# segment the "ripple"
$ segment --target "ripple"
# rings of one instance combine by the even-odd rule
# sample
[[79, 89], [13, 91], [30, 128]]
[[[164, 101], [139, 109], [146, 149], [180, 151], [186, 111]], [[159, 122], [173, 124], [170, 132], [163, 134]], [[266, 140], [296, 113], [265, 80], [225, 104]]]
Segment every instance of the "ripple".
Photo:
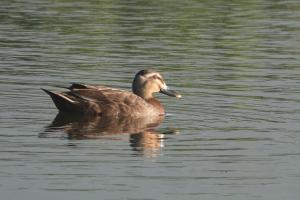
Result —
[[[99, 198], [110, 199], [209, 199], [299, 199], [299, 147], [300, 114], [299, 105], [299, 61], [299, 2], [294, 0], [270, 2], [262, 0], [245, 2], [233, 2], [137, 1], [124, 2], [106, 1], [22, 1], [14, 2], [3, 0], [0, 9], [1, 24], [0, 29], [1, 60], [0, 65], [0, 161], [1, 193], [4, 199], [32, 199], [31, 192], [35, 191], [45, 199], [53, 199], [53, 195], [67, 199]], [[112, 135], [107, 133], [71, 135], [66, 132], [70, 125], [47, 129], [57, 112], [50, 99], [41, 91], [39, 87], [61, 87], [73, 82], [109, 85], [130, 90], [132, 78], [137, 70], [151, 68], [161, 71], [170, 87], [183, 93], [181, 101], [157, 95], [165, 106], [167, 115], [163, 122], [151, 133], [142, 135], [130, 133]], [[78, 132], [85, 133], [98, 130], [81, 127]]]

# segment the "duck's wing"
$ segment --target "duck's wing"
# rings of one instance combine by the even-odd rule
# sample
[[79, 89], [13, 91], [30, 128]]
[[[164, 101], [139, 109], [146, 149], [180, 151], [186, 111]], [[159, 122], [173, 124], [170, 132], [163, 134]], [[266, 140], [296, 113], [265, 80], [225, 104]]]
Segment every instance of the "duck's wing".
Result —
[[[112, 115], [119, 116], [123, 116], [132, 115], [137, 116], [144, 113], [147, 106], [147, 104], [145, 100], [129, 91], [114, 88], [103, 86], [86, 86], [86, 89], [78, 89], [78, 86], [76, 88], [71, 86], [73, 88], [68, 92], [65, 93], [69, 96], [71, 96], [81, 101], [96, 104], [103, 115], [111, 116]], [[80, 88], [84, 87], [79, 86]]]
[[60, 112], [64, 113], [85, 114], [95, 115], [96, 114], [101, 113], [101, 109], [99, 105], [97, 103], [88, 100], [78, 94], [75, 93], [71, 90], [67, 92], [59, 92], [47, 90], [42, 88], [42, 90], [46, 92], [52, 99], [55, 105], [58, 109]]
[[40, 88], [49, 95], [52, 99], [56, 107], [61, 111], [67, 112], [70, 111], [77, 110], [76, 107], [77, 102], [72, 98], [71, 98], [64, 94], [65, 93], [51, 91], [43, 88]]
[[71, 86], [68, 87], [69, 90], [73, 90], [88, 89], [106, 90], [122, 91], [126, 91], [124, 90], [123, 90], [107, 86], [101, 85], [90, 85], [78, 83], [72, 83]]
[[144, 115], [144, 113], [148, 111], [148, 106], [145, 100], [129, 91], [114, 88], [105, 86], [97, 86], [74, 83], [69, 87], [68, 86], [69, 91], [63, 92], [55, 92], [43, 89], [46, 93], [50, 95], [54, 103], [58, 109], [62, 112], [77, 113], [81, 113], [91, 115], [120, 116], [135, 116]]

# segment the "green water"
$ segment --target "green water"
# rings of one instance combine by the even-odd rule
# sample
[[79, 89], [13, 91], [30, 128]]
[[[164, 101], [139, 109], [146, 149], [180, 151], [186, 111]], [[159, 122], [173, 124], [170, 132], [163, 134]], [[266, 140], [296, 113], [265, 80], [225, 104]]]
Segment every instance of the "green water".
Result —
[[[2, 0], [0, 4], [0, 183], [1, 199], [112, 199], [147, 199], [151, 200], [174, 199], [231, 199], [299, 199], [300, 171], [300, 139], [299, 135], [300, 105], [300, 2], [296, 0], [287, 1], [279, 0], [274, 1], [260, 0], [246, 2], [236, 1], [100, 1], [24, 0], [14, 1]], [[182, 93], [183, 98], [178, 100], [161, 95], [156, 95], [163, 103], [167, 112], [165, 120], [153, 130], [140, 134], [129, 133], [117, 134], [98, 134], [94, 137], [86, 137], [87, 126], [77, 127], [77, 132], [83, 133], [83, 137], [70, 133], [70, 126], [48, 128], [58, 112], [49, 97], [40, 88], [55, 89], [55, 86], [66, 86], [72, 82], [109, 85], [129, 90], [136, 71], [149, 68], [156, 69], [164, 75], [168, 85]], [[145, 137], [151, 143], [144, 144]]]

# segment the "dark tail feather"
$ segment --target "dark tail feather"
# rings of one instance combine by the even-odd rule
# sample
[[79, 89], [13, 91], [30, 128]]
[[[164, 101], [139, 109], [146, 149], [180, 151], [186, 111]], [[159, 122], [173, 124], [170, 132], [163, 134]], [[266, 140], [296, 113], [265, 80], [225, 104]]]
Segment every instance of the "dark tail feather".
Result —
[[67, 88], [71, 90], [76, 89], [87, 89], [92, 88], [90, 86], [78, 83], [71, 83], [73, 84], [69, 87]]
[[52, 99], [57, 108], [62, 112], [76, 112], [77, 110], [76, 102], [71, 99], [67, 97], [62, 94], [61, 94], [54, 92], [41, 88], [41, 89], [49, 95]]

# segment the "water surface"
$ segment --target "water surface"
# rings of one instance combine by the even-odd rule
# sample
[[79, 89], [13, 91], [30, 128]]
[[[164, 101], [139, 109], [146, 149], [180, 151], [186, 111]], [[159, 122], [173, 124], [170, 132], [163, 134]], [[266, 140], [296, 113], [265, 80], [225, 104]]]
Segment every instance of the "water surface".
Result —
[[[84, 2], [63, 0], [53, 1], [14, 1], [2, 0], [0, 7], [0, 133], [0, 191], [3, 199], [117, 199], [250, 199], [297, 199], [299, 195], [300, 176], [299, 147], [300, 95], [299, 91], [300, 75], [300, 4], [297, 0], [285, 1], [254, 0], [249, 2], [231, 1], [88, 1]], [[161, 95], [156, 95], [164, 104], [168, 114], [158, 127], [142, 132], [130, 131], [126, 133], [106, 134], [82, 134], [77, 133], [91, 133], [90, 124], [68, 124], [64, 126], [51, 126], [57, 111], [50, 99], [39, 87], [53, 89], [57, 86], [65, 86], [72, 82], [111, 85], [125, 89], [130, 89], [132, 78], [138, 70], [148, 68], [159, 70], [164, 76], [169, 86], [181, 92], [185, 98], [178, 100]], [[70, 134], [72, 125], [78, 128]]]

